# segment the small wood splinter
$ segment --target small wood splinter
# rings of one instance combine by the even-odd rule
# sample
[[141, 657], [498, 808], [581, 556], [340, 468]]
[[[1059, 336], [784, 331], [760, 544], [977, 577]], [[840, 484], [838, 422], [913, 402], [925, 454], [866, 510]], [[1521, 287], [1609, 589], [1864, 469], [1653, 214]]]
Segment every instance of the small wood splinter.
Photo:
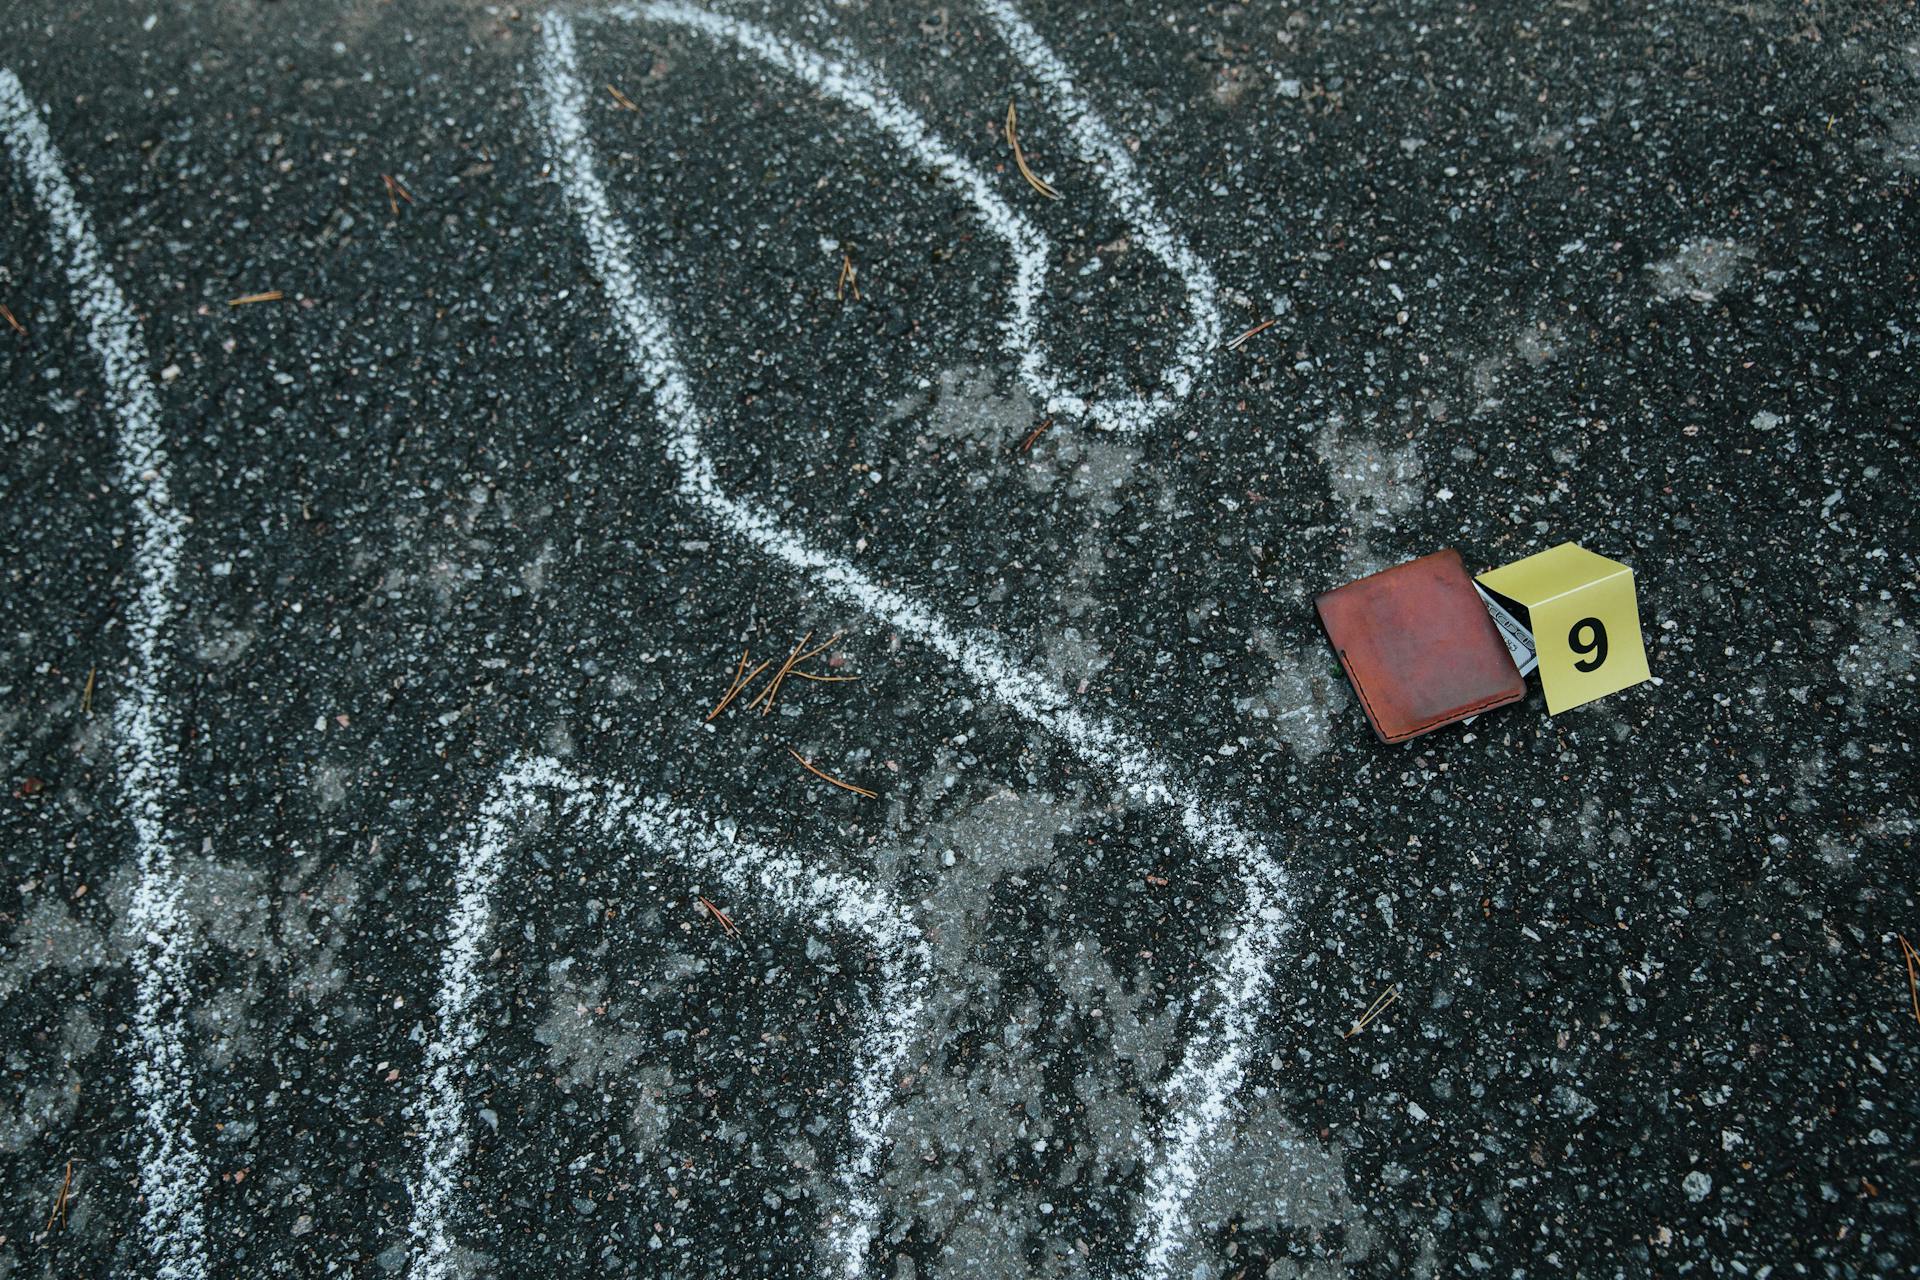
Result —
[[269, 290], [269, 291], [247, 294], [230, 299], [228, 305], [234, 307], [251, 304], [278, 301], [284, 298], [284, 292], [280, 290]]
[[1400, 984], [1396, 982], [1374, 1002], [1348, 1032], [1343, 1035], [1342, 1040], [1348, 1039], [1362, 1031], [1398, 999]]
[[872, 790], [834, 777], [821, 770], [789, 746], [787, 750], [802, 767], [818, 778], [836, 787], [866, 798], [877, 798], [878, 793]]
[[637, 112], [639, 108], [630, 98], [609, 82], [606, 87], [619, 106], [624, 109]]
[[737, 941], [741, 935], [728, 914], [704, 896], [697, 895], [697, 900], [706, 911], [719, 925], [728, 937]]
[[1010, 100], [1006, 116], [1005, 131], [1019, 171], [1028, 183], [1040, 194], [1050, 199], [1061, 199], [1060, 193], [1032, 171], [1024, 155], [1017, 136], [1017, 113], [1014, 101]]
[[0, 318], [4, 318], [9, 327], [16, 333], [23, 336], [27, 334], [27, 329], [4, 304], [0, 304]]
[[1053, 424], [1054, 418], [1049, 416], [1027, 436], [1019, 451], [1023, 453], [1027, 452]]
[[92, 715], [92, 702], [97, 668], [90, 667], [81, 702], [81, 709], [83, 714]]

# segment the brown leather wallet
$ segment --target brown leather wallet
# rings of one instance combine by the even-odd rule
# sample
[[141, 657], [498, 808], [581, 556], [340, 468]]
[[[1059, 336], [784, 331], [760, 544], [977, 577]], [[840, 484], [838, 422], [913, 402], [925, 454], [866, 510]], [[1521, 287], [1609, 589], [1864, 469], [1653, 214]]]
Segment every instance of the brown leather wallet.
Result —
[[1377, 736], [1386, 743], [1398, 743], [1522, 698], [1525, 684], [1456, 551], [1449, 548], [1360, 579], [1319, 595], [1315, 604], [1327, 634]]

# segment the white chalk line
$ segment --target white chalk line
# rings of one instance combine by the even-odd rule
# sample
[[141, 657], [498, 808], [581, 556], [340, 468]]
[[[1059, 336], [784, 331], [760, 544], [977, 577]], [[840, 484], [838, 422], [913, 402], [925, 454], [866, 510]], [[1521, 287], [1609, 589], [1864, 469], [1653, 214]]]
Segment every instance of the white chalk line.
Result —
[[694, 862], [746, 897], [826, 930], [845, 930], [866, 938], [877, 958], [880, 980], [857, 1051], [849, 1123], [851, 1154], [837, 1175], [847, 1196], [844, 1209], [828, 1220], [829, 1249], [846, 1275], [859, 1275], [880, 1217], [872, 1183], [886, 1139], [893, 1091], [923, 1030], [930, 957], [927, 946], [890, 890], [821, 866], [821, 860], [780, 853], [737, 836], [730, 826], [655, 798], [638, 798], [613, 782], [583, 778], [549, 757], [527, 756], [509, 764], [493, 783], [461, 852], [436, 1005], [437, 1034], [426, 1050], [427, 1087], [419, 1105], [423, 1131], [421, 1169], [412, 1188], [410, 1230], [413, 1280], [447, 1280], [453, 1273], [458, 1176], [470, 1146], [465, 1076], [482, 1032], [473, 1015], [483, 949], [493, 924], [494, 902], [509, 849], [542, 795], [556, 796], [568, 817], [588, 822], [609, 839], [632, 841], [659, 858]]
[[1220, 803], [1204, 799], [1147, 745], [1106, 719], [1074, 708], [1061, 691], [1019, 665], [995, 635], [953, 628], [920, 600], [875, 582], [858, 568], [784, 529], [772, 515], [723, 491], [703, 444], [698, 411], [663, 313], [638, 281], [631, 237], [612, 209], [580, 111], [582, 91], [571, 21], [557, 12], [546, 19], [535, 97], [545, 121], [557, 174], [634, 365], [648, 376], [681, 494], [734, 536], [944, 656], [1001, 704], [1056, 736], [1085, 761], [1108, 771], [1136, 800], [1173, 810], [1192, 844], [1233, 868], [1246, 894], [1245, 924], [1213, 959], [1212, 999], [1205, 1002], [1184, 1057], [1164, 1087], [1173, 1117], [1151, 1150], [1138, 1241], [1147, 1275], [1163, 1275], [1191, 1232], [1186, 1208], [1204, 1167], [1205, 1145], [1226, 1120], [1245, 1068], [1270, 976], [1268, 965], [1293, 917], [1288, 877], [1257, 836], [1239, 827]]
[[1050, 102], [1064, 119], [1076, 152], [1112, 201], [1137, 230], [1144, 248], [1184, 282], [1189, 319], [1174, 360], [1161, 374], [1165, 389], [1150, 401], [1151, 418], [1161, 417], [1189, 395], [1206, 359], [1221, 343], [1221, 323], [1217, 301], [1217, 284], [1210, 269], [1162, 215], [1158, 205], [1139, 176], [1132, 154], [1076, 88], [1068, 68], [1009, 0], [980, 0], [980, 7], [1018, 59], [1038, 81]]
[[124, 693], [114, 702], [115, 744], [135, 847], [138, 879], [128, 913], [136, 981], [132, 1086], [144, 1133], [139, 1175], [146, 1243], [162, 1280], [201, 1280], [208, 1268], [200, 1196], [210, 1182], [188, 1126], [193, 1115], [192, 1071], [183, 1046], [188, 995], [185, 952], [192, 940], [192, 924], [178, 904], [181, 891], [164, 797], [177, 791], [180, 775], [176, 727], [165, 705], [172, 664], [176, 590], [186, 521], [172, 501], [160, 412], [133, 311], [117, 286], [40, 113], [10, 69], [0, 68], [0, 131], [47, 221], [50, 245], [63, 267], [90, 346], [103, 365], [106, 399], [118, 423], [115, 461], [120, 484], [132, 502], [136, 529], [132, 556], [137, 586], [124, 615], [132, 648]]
[[1090, 399], [1076, 393], [1056, 367], [1040, 337], [1038, 311], [1053, 248], [1044, 233], [997, 194], [993, 182], [935, 134], [879, 75], [848, 62], [835, 60], [746, 21], [673, 0], [617, 5], [605, 11], [612, 17], [679, 27], [731, 46], [794, 77], [856, 112], [919, 164], [939, 175], [972, 207], [981, 224], [1007, 247], [1013, 266], [1007, 315], [1000, 326], [1004, 351], [1015, 360], [1021, 380], [1051, 415], [1084, 419], [1101, 428], [1131, 435], [1149, 431], [1189, 395], [1205, 358], [1219, 343], [1220, 327], [1213, 274], [1168, 225], [1137, 176], [1130, 155], [1074, 90], [1065, 68], [1015, 12], [1003, 5], [987, 9], [1021, 62], [1026, 63], [1065, 118], [1077, 152], [1096, 172], [1101, 186], [1133, 225], [1146, 249], [1182, 281], [1190, 319], [1170, 364], [1159, 373], [1160, 388], [1147, 396], [1126, 394]]

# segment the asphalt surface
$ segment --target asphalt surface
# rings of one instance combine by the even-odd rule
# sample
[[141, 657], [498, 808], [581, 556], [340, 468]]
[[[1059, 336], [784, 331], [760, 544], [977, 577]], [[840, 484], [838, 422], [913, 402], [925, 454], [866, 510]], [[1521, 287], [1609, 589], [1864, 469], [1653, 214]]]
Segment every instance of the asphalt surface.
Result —
[[[576, 19], [581, 114], [642, 287], [667, 318], [725, 491], [970, 635], [986, 634], [1057, 698], [1144, 744], [1286, 871], [1275, 937], [1194, 1185], [1163, 1222], [1155, 1173], [1194, 1107], [1169, 1082], [1219, 1040], [1218, 963], [1247, 929], [1248, 882], [1169, 811], [918, 637], [744, 539], [682, 493], [658, 376], [636, 360], [539, 106], [540, 9], [421, 3], [14, 3], [0, 7], [0, 57], [34, 101], [139, 331], [186, 527], [158, 679], [176, 772], [160, 796], [174, 868], [179, 1040], [197, 1243], [155, 1232], [147, 995], [122, 724], [143, 544], [114, 453], [121, 424], [52, 220], [14, 146], [0, 167], [0, 298], [27, 331], [0, 330], [0, 1276], [799, 1275], [837, 1270], [836, 1226], [863, 1195], [879, 1215], [858, 1260], [870, 1275], [1891, 1276], [1920, 1271], [1920, 1024], [1897, 934], [1917, 940], [1914, 458], [1920, 27], [1901, 5], [1027, 6], [1025, 15], [1123, 146], [1156, 207], [1218, 281], [1222, 336], [1276, 320], [1237, 350], [1210, 349], [1189, 394], [1145, 432], [1046, 415], [1004, 340], [1010, 257], [949, 183], [811, 85], [671, 23]], [[728, 5], [723, 11], [875, 74], [1049, 243], [1037, 331], [1061, 377], [1089, 393], [1151, 389], [1191, 320], [1186, 293], [1072, 145], [1065, 112], [982, 12], [959, 5]], [[1653, 683], [1551, 719], [1540, 696], [1398, 749], [1375, 742], [1316, 629], [1312, 593], [1446, 545], [1482, 570], [1568, 539], [1634, 566]], [[867, 1174], [850, 1118], [889, 956], [711, 864], [620, 837], [541, 794], [513, 819], [468, 993], [475, 1038], [449, 1077], [462, 1135], [439, 1255], [417, 1245], [444, 985], [476, 829], [513, 761], [535, 757], [707, 820], [718, 833], [871, 888], [926, 951], [925, 991]], [[786, 682], [770, 716], [737, 706], [705, 727], [743, 648], [776, 660], [809, 631], [842, 683]], [[1012, 97], [1028, 159], [1062, 194], [1049, 202], [1018, 176], [1000, 129]], [[878, 794], [867, 799], [812, 778], [788, 750]]]

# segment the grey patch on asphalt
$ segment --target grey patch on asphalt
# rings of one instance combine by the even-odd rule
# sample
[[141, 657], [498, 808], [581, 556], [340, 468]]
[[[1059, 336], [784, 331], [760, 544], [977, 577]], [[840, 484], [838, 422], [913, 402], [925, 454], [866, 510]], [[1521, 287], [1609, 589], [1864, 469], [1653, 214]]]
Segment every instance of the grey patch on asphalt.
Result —
[[538, 552], [533, 559], [522, 566], [520, 575], [523, 587], [529, 594], [538, 597], [544, 589], [548, 571], [555, 555], [554, 542], [550, 539], [543, 539]]
[[1216, 1258], [1196, 1263], [1189, 1274], [1214, 1280], [1231, 1275], [1236, 1261], [1232, 1236], [1240, 1231], [1284, 1233], [1305, 1256], [1289, 1259], [1296, 1271], [1279, 1273], [1332, 1279], [1350, 1274], [1353, 1267], [1368, 1260], [1378, 1242], [1374, 1231], [1351, 1197], [1344, 1150], [1338, 1139], [1324, 1143], [1298, 1131], [1274, 1095], [1252, 1101], [1230, 1140], [1222, 1141], [1194, 1198], [1193, 1211], [1204, 1236], [1232, 1229]]
[[1097, 618], [1102, 611], [1102, 601], [1093, 588], [1106, 569], [1106, 551], [1098, 538], [1081, 538], [1062, 575], [1056, 594], [1056, 603], [1061, 614], [1069, 618], [1084, 619], [1091, 615]]
[[201, 625], [196, 638], [192, 643], [192, 651], [200, 662], [214, 666], [229, 665], [245, 655], [257, 639], [257, 633], [250, 628], [225, 621], [216, 614]]
[[664, 1064], [635, 1070], [627, 1078], [635, 1096], [628, 1127], [635, 1150], [644, 1154], [654, 1153], [662, 1147], [669, 1134], [673, 1113], [666, 1100], [673, 1083], [673, 1070]]
[[303, 888], [283, 887], [278, 932], [279, 945], [285, 959], [283, 979], [287, 993], [323, 1007], [344, 990], [351, 970], [346, 958], [359, 937], [356, 916], [364, 895], [358, 877], [345, 866], [332, 867], [324, 879]]
[[890, 1236], [898, 1241], [911, 1229], [940, 1242], [941, 1271], [975, 1268], [981, 1275], [1019, 1275], [1028, 1239], [1042, 1228], [1040, 1207], [1046, 1190], [999, 1178], [995, 1174], [1020, 1149], [1045, 1141], [1054, 1128], [1045, 1099], [1044, 1070], [1022, 1028], [1038, 1018], [1031, 1006], [1013, 1017], [990, 1043], [995, 1051], [967, 1072], [933, 1071], [894, 1119], [898, 1136], [880, 1180], [896, 1213]]
[[1360, 577], [1386, 567], [1371, 545], [1372, 534], [1392, 527], [1398, 517], [1418, 507], [1424, 496], [1424, 470], [1416, 445], [1410, 441], [1393, 448], [1347, 429], [1338, 417], [1325, 423], [1313, 437], [1314, 452], [1325, 467], [1332, 492], [1344, 509], [1353, 536], [1345, 548], [1346, 570], [1351, 577]]
[[1648, 264], [1646, 270], [1653, 276], [1652, 287], [1657, 297], [1669, 301], [1686, 299], [1697, 302], [1711, 302], [1743, 276], [1749, 264], [1757, 255], [1754, 249], [1731, 239], [1699, 238], [1682, 243], [1670, 257]]
[[25, 1151], [40, 1136], [63, 1129], [74, 1117], [84, 1084], [77, 1065], [97, 1048], [102, 1031], [85, 1005], [74, 1006], [65, 1016], [56, 1040], [57, 1054], [51, 1069], [25, 1074], [16, 1067], [8, 1075], [22, 1074], [17, 1097], [10, 1088], [0, 1093], [0, 1150], [13, 1155]]
[[590, 1085], [605, 1073], [623, 1074], [647, 1049], [640, 1037], [618, 1029], [630, 1023], [622, 1006], [606, 997], [607, 977], [576, 978], [570, 973], [575, 963], [570, 957], [548, 964], [547, 1014], [533, 1032], [534, 1038], [548, 1048], [549, 1058], [566, 1083], [573, 1086]]
[[561, 759], [571, 759], [577, 752], [577, 745], [567, 721], [563, 719], [556, 719], [545, 730], [542, 737], [543, 750], [545, 754]]
[[1789, 806], [1797, 813], [1813, 813], [1819, 808], [1830, 763], [1825, 747], [1815, 746], [1792, 762], [1793, 796]]
[[51, 967], [76, 973], [106, 965], [109, 960], [107, 931], [72, 913], [67, 904], [52, 895], [43, 893], [12, 933], [4, 958], [0, 958], [0, 1001], [22, 990], [29, 980]]
[[1514, 338], [1514, 350], [1528, 368], [1538, 370], [1558, 356], [1567, 345], [1566, 333], [1560, 325], [1543, 321], [1521, 328]]
[[[1872, 109], [1883, 125], [1880, 133], [1862, 138], [1858, 144], [1862, 152], [1877, 156], [1887, 164], [1908, 174], [1920, 173], [1920, 100], [1910, 97], [1904, 98], [1876, 89], [1871, 91], [1875, 100]], [[1913, 85], [1920, 80], [1920, 43], [1906, 45], [1902, 53], [1911, 94]]]
[[[930, 409], [926, 410], [925, 429], [932, 437], [949, 441], [962, 441], [988, 447], [1016, 448], [1037, 425], [1032, 402], [1025, 389], [1016, 384], [1003, 394], [990, 373], [974, 366], [943, 370], [938, 376]], [[888, 421], [898, 421], [915, 415], [926, 402], [924, 395], [910, 394], [895, 401], [889, 410]]]
[[1302, 650], [1288, 650], [1269, 629], [1257, 628], [1252, 637], [1255, 648], [1271, 663], [1272, 678], [1266, 688], [1235, 701], [1235, 709], [1251, 719], [1253, 735], [1277, 737], [1288, 744], [1302, 761], [1313, 759], [1335, 744], [1336, 722], [1349, 705], [1348, 683], [1325, 644], [1313, 644]]
[[1120, 498], [1142, 456], [1140, 449], [1107, 437], [1063, 431], [1057, 425], [1035, 444], [1033, 465], [1028, 469], [1027, 484], [1037, 492], [1052, 488], [1059, 477], [1065, 476], [1067, 496], [1097, 515], [1113, 515], [1119, 510]]
[[1084, 822], [1087, 812], [1081, 800], [1000, 789], [908, 840], [908, 847], [880, 861], [883, 872], [891, 869], [887, 862], [911, 860], [930, 882], [918, 911], [922, 929], [934, 940], [935, 987], [934, 1008], [950, 1014], [972, 989], [969, 984], [943, 984], [940, 977], [978, 979], [982, 991], [997, 991], [998, 968], [980, 964], [971, 951], [995, 889], [1003, 880], [1035, 871], [1053, 862], [1055, 838]]
[[1061, 687], [1073, 691], [1083, 690], [1086, 683], [1108, 666], [1113, 656], [1094, 639], [1075, 627], [1069, 626], [1047, 637], [1042, 655], [1042, 663], [1054, 682]]
[[[926, 1041], [949, 1048], [931, 1065], [894, 1117], [896, 1139], [880, 1178], [895, 1215], [887, 1234], [896, 1242], [911, 1232], [939, 1243], [940, 1271], [964, 1269], [983, 1275], [1025, 1275], [1028, 1245], [1046, 1233], [1056, 1191], [1000, 1177], [1005, 1162], [1048, 1142], [1055, 1132], [1057, 1108], [1048, 1094], [1046, 1074], [1053, 1028], [1029, 992], [1001, 998], [1006, 974], [984, 945], [995, 894], [1003, 887], [1026, 888], [1055, 861], [1055, 840], [1085, 820], [1082, 801], [1001, 789], [990, 793], [881, 858], [883, 871], [895, 860], [910, 860], [927, 883], [917, 915], [933, 947], [932, 999]], [[1111, 976], [1102, 972], [1074, 985], [1084, 993], [1107, 987]], [[978, 1050], [960, 1061], [950, 1047], [965, 1038]], [[1070, 1274], [1048, 1263], [1037, 1274]]]
[[325, 810], [338, 808], [347, 798], [349, 782], [353, 775], [352, 767], [335, 763], [320, 763], [312, 769], [311, 786], [317, 803]]
[[[1517, 358], [1528, 374], [1536, 373], [1559, 357], [1568, 345], [1567, 334], [1561, 325], [1540, 319], [1523, 325], [1498, 349], [1476, 361], [1469, 370], [1469, 384], [1475, 400], [1474, 413], [1486, 413], [1500, 408], [1507, 400], [1510, 386], [1520, 375], [1509, 376]], [[1442, 411], [1436, 418], [1445, 418]]]
[[[177, 907], [193, 925], [196, 936], [243, 955], [278, 958], [278, 947], [270, 932], [272, 905], [268, 875], [260, 870], [209, 856], [179, 858], [179, 882], [183, 887]], [[124, 921], [126, 913], [123, 909], [118, 916]]]
[[[1143, 969], [1123, 978], [1096, 945], [1079, 938], [1071, 944], [1052, 952], [1048, 968], [1074, 1007], [1083, 1008], [1104, 1023], [1116, 1061], [1134, 1065], [1134, 1074], [1143, 1079], [1158, 1079], [1169, 1066], [1178, 1015], [1172, 1009], [1153, 1009], [1146, 997], [1151, 988], [1151, 975]], [[1107, 1117], [1108, 1131], [1120, 1133], [1116, 1116]], [[1130, 1105], [1124, 1111], [1137, 1116], [1138, 1107]], [[1115, 1082], [1109, 1077], [1104, 1084], [1111, 1091]]]
[[1913, 685], [1917, 647], [1914, 629], [1896, 612], [1891, 602], [1881, 601], [1859, 608], [1856, 613], [1857, 640], [1846, 648], [1834, 661], [1841, 678], [1862, 701], [1868, 704], [1884, 701]]

